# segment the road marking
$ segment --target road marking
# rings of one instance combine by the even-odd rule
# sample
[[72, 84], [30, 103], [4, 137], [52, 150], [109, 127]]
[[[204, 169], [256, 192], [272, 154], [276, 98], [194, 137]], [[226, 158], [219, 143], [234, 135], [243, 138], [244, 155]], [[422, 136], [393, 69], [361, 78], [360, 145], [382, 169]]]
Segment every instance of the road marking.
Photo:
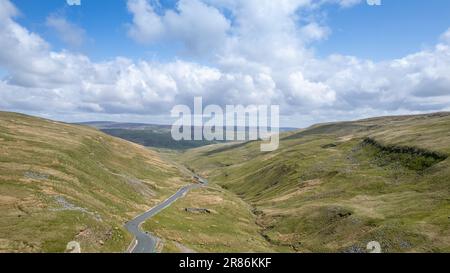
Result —
[[134, 250], [138, 244], [138, 242], [136, 238], [136, 236], [133, 241], [132, 241], [127, 249], [127, 253], [133, 253]]

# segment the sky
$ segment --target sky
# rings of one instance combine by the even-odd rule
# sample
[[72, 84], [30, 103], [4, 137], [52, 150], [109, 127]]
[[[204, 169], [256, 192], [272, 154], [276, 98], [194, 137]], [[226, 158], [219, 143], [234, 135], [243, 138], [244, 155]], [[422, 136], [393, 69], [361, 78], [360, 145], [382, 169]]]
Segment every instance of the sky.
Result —
[[450, 0], [381, 0], [381, 5], [370, 5], [364, 0], [115, 0], [106, 1], [81, 0], [79, 5], [69, 5], [70, 0], [0, 0], [0, 110], [20, 112], [68, 122], [98, 120], [157, 123], [171, 123], [170, 110], [177, 104], [192, 104], [195, 96], [203, 96], [203, 104], [280, 105], [282, 126], [302, 127], [321, 122], [356, 119], [384, 115], [412, 114], [450, 110]]

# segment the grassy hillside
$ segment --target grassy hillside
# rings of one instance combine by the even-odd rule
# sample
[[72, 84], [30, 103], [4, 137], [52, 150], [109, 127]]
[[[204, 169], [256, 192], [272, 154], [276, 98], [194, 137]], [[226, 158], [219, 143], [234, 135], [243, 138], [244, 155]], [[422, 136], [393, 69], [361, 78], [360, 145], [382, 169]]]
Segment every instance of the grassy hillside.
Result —
[[450, 251], [450, 149], [450, 113], [440, 113], [431, 115], [388, 117], [357, 121], [316, 125], [300, 131], [283, 134], [279, 150], [271, 153], [260, 153], [260, 143], [214, 145], [195, 149], [177, 156], [177, 158], [222, 187], [233, 192], [253, 207], [260, 233], [273, 245], [301, 252], [365, 252], [368, 241], [379, 241], [384, 252]]
[[222, 189], [215, 184], [210, 186], [191, 192], [184, 198], [178, 201], [162, 213], [144, 223], [143, 228], [163, 239], [163, 252], [266, 252], [286, 251], [267, 242], [261, 234], [251, 207], [232, 193]]
[[145, 223], [143, 228], [162, 238], [164, 252], [269, 252], [273, 251], [314, 252], [364, 252], [367, 242], [378, 240], [385, 252], [450, 251], [450, 113], [416, 116], [388, 117], [349, 122], [316, 125], [304, 130], [283, 133], [279, 151], [261, 154], [259, 142], [218, 144], [181, 152], [167, 151], [165, 156], [132, 143], [109, 136], [93, 128], [50, 121], [17, 114], [0, 112], [0, 252], [62, 252], [70, 241], [79, 241], [83, 252], [120, 252], [126, 249], [132, 238], [122, 227], [125, 222], [174, 193], [181, 186], [191, 182], [189, 172], [183, 172], [182, 167], [166, 159], [168, 155], [210, 179], [209, 187], [193, 191], [160, 214]]
[[126, 249], [132, 238], [122, 227], [125, 222], [172, 194], [181, 186], [189, 182], [188, 177], [183, 175], [172, 165], [162, 160], [156, 153], [129, 142], [114, 138], [89, 127], [64, 124], [18, 114], [0, 112], [0, 252], [63, 252], [69, 241], [79, 241], [83, 252], [120, 252]]

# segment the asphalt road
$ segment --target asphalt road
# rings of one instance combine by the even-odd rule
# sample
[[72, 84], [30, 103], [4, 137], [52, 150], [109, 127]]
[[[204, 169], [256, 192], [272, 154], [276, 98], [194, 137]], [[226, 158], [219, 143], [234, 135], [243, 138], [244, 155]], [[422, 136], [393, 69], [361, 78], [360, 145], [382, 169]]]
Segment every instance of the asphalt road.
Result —
[[196, 176], [201, 184], [194, 184], [186, 186], [177, 191], [176, 193], [163, 202], [154, 207], [146, 212], [138, 216], [132, 220], [126, 223], [125, 228], [131, 233], [135, 236], [135, 242], [134, 246], [131, 250], [131, 253], [155, 253], [158, 240], [158, 238], [154, 236], [149, 233], [143, 232], [140, 227], [142, 223], [154, 216], [168, 207], [173, 203], [193, 189], [199, 188], [207, 184], [208, 182], [207, 180], [197, 176]]

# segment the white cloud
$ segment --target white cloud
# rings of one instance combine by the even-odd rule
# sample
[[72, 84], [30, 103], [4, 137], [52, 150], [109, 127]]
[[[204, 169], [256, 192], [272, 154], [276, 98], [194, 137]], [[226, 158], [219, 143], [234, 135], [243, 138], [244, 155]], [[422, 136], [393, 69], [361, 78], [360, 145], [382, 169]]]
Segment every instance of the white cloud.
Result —
[[10, 18], [17, 15], [18, 13], [17, 9], [15, 7], [12, 3], [7, 0], [0, 0], [0, 19], [1, 21], [10, 20]]
[[[71, 113], [76, 116], [89, 116], [89, 114], [152, 115], [168, 114], [174, 104], [191, 104], [195, 95], [203, 95], [205, 103], [223, 104], [279, 104], [283, 113], [296, 116], [301, 121], [303, 116], [314, 116], [306, 122], [363, 117], [371, 115], [443, 110], [450, 108], [450, 52], [449, 31], [442, 35], [440, 42], [432, 49], [420, 51], [399, 59], [382, 62], [363, 60], [351, 56], [333, 55], [323, 59], [316, 58], [309, 48], [310, 41], [326, 38], [326, 27], [317, 22], [309, 21], [299, 25], [299, 9], [310, 7], [311, 2], [306, 0], [287, 1], [283, 0], [277, 2], [261, 0], [234, 1], [230, 0], [181, 1], [175, 10], [158, 13], [145, 0], [129, 0], [128, 7], [135, 17], [128, 33], [142, 42], [157, 42], [166, 39], [182, 41], [194, 54], [200, 54], [207, 47], [215, 55], [210, 66], [180, 60], [166, 63], [142, 61], [137, 62], [124, 58], [118, 58], [105, 62], [94, 62], [85, 56], [68, 51], [53, 52], [45, 40], [38, 35], [29, 31], [14, 20], [17, 11], [8, 0], [0, 0], [0, 65], [7, 73], [7, 77], [0, 81], [0, 108], [47, 113], [66, 117]], [[200, 11], [213, 23], [208, 26], [203, 25], [200, 17], [194, 18], [194, 11]], [[224, 11], [231, 12], [232, 22], [223, 16]], [[212, 37], [201, 38], [209, 32]], [[349, 3], [338, 2], [345, 6]]]
[[129, 28], [129, 35], [135, 40], [141, 43], [156, 43], [164, 41], [173, 42], [181, 42], [189, 53], [196, 55], [205, 55], [207, 51], [221, 46], [224, 42], [230, 26], [228, 21], [217, 9], [198, 0], [180, 0], [177, 5], [176, 10], [168, 10], [162, 15], [158, 15], [147, 0], [128, 0], [128, 9], [133, 15], [133, 23]]
[[156, 14], [152, 6], [145, 0], [129, 0], [127, 3], [128, 9], [133, 15], [133, 24], [129, 28], [128, 34], [137, 41], [141, 43], [147, 43], [154, 42], [160, 39], [164, 31], [164, 27], [160, 17]]
[[327, 27], [321, 26], [315, 22], [313, 22], [301, 27], [300, 32], [301, 33], [303, 38], [307, 41], [323, 40], [324, 39], [329, 35], [330, 31], [331, 30]]
[[321, 82], [313, 82], [306, 80], [301, 72], [295, 72], [289, 76], [289, 82], [290, 92], [287, 98], [291, 100], [293, 105], [300, 103], [305, 106], [306, 105], [309, 107], [315, 107], [323, 105], [332, 105], [336, 98], [336, 92], [327, 85]]

